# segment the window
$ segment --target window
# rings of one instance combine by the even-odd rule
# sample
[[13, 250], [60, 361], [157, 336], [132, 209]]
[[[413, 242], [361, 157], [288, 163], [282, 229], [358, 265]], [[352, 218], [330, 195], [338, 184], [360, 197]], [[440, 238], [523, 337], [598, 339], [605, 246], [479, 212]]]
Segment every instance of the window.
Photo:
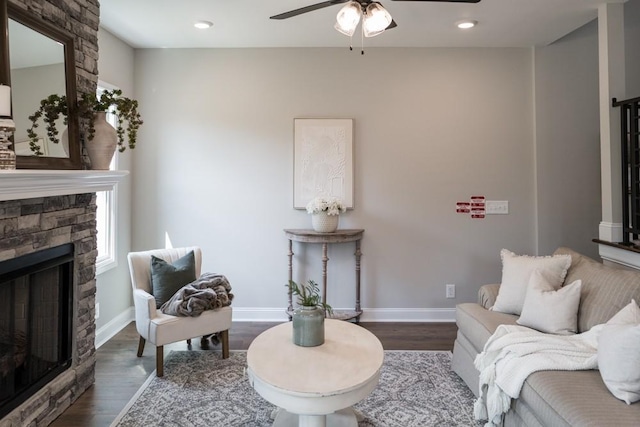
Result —
[[[107, 191], [96, 192], [96, 199], [97, 209], [96, 213], [97, 245], [98, 254], [96, 262], [96, 274], [98, 275], [109, 270], [117, 266], [116, 249], [116, 227], [117, 209], [116, 205], [117, 195], [117, 185], [113, 190]], [[115, 87], [100, 82], [97, 91], [97, 97], [106, 90], [111, 90]], [[112, 111], [107, 112], [107, 121], [115, 127], [116, 123], [116, 118]], [[117, 150], [110, 164], [110, 170], [117, 170], [118, 151]]]

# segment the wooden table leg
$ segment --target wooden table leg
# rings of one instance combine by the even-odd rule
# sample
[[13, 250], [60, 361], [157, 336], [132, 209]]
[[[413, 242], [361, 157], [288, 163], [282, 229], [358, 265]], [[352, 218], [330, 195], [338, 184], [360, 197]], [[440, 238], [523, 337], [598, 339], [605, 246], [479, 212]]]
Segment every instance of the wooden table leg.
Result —
[[326, 305], [327, 297], [327, 263], [329, 259], [327, 255], [328, 244], [323, 242], [322, 247], [322, 277], [323, 283], [322, 300]]
[[[355, 254], [356, 262], [356, 301], [355, 308], [356, 312], [361, 312], [360, 293], [360, 288], [361, 266], [361, 244], [360, 240], [356, 240], [355, 244], [356, 246]], [[359, 320], [359, 316], [356, 316], [356, 322], [360, 321]]]
[[[288, 263], [289, 282], [293, 280], [293, 266], [292, 261], [294, 253], [292, 249], [293, 247], [293, 241], [289, 240]], [[288, 302], [287, 313], [293, 313], [292, 297], [292, 293], [290, 288], [288, 294]], [[292, 316], [289, 314], [289, 321], [292, 321]]]

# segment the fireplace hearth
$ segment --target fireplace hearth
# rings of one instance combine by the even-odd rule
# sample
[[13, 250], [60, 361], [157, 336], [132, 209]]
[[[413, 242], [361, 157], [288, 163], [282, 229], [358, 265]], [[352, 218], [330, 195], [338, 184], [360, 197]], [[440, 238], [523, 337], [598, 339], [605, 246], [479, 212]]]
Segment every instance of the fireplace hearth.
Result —
[[72, 358], [72, 308], [74, 244], [66, 244], [0, 262], [0, 419], [7, 414], [71, 366]]

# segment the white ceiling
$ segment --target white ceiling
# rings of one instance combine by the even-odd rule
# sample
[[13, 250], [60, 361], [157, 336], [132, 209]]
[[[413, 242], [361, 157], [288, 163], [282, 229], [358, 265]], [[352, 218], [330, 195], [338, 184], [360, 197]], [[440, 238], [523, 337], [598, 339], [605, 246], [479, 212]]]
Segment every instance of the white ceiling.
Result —
[[[346, 47], [350, 39], [334, 30], [335, 17], [342, 5], [335, 5], [284, 20], [269, 20], [270, 16], [317, 3], [323, 0], [102, 0], [100, 4], [101, 26], [135, 48], [273, 47]], [[482, 0], [478, 4], [380, 0], [399, 26], [372, 39], [365, 39], [365, 47], [523, 47], [547, 45], [597, 17], [597, 6], [605, 0]], [[463, 19], [473, 19], [479, 22], [476, 28], [464, 31], [457, 29], [453, 23]], [[214, 26], [207, 30], [194, 29], [193, 23], [199, 20], [213, 21]], [[354, 37], [354, 46], [360, 46], [360, 36]]]

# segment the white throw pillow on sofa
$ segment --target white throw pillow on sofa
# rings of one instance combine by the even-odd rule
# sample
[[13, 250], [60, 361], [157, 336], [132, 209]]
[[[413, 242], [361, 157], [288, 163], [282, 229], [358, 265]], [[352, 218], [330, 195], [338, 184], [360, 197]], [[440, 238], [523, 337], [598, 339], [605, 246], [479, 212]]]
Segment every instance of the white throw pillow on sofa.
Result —
[[509, 250], [501, 249], [501, 256], [503, 267], [501, 284], [497, 298], [492, 310], [495, 311], [520, 315], [522, 310], [528, 285], [532, 274], [535, 270], [540, 270], [553, 286], [556, 289], [560, 288], [566, 276], [568, 270], [571, 264], [571, 255], [540, 256], [542, 257], [531, 256], [519, 256]]
[[580, 300], [582, 281], [578, 280], [557, 290], [544, 274], [539, 270], [534, 270], [526, 294], [521, 316], [517, 321], [518, 324], [532, 328], [542, 332], [560, 335], [570, 335], [577, 333], [577, 316]]
[[640, 401], [640, 309], [634, 300], [625, 307], [606, 324], [600, 334], [598, 344], [598, 364], [603, 381], [611, 393], [617, 398], [629, 404]]
[[640, 308], [634, 299], [624, 307], [608, 321], [607, 320], [606, 325], [619, 324], [640, 324]]

